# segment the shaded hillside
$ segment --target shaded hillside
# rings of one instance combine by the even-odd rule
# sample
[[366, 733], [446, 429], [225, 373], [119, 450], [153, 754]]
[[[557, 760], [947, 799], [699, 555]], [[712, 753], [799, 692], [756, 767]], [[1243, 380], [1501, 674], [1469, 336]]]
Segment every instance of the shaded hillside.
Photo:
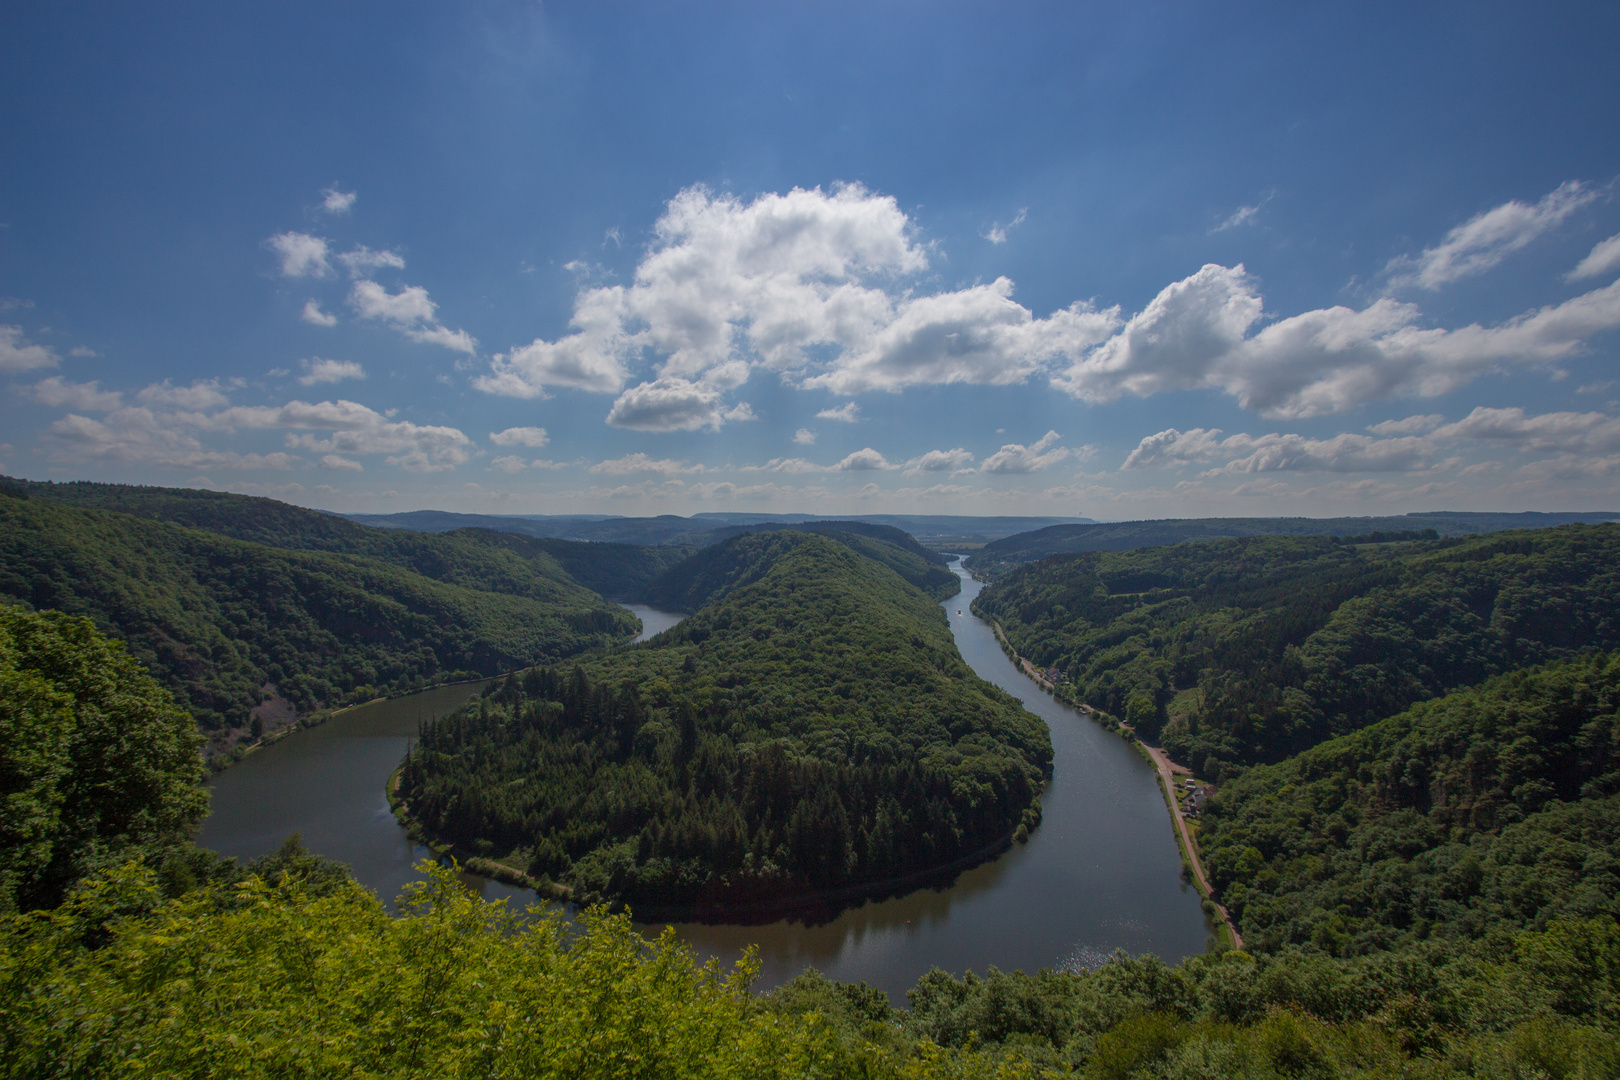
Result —
[[896, 527], [855, 520], [809, 520], [796, 523], [766, 523], [731, 526], [696, 536], [695, 542], [702, 544], [715, 543], [749, 532], [790, 530], [826, 535], [840, 533], [883, 541], [941, 567], [948, 566], [949, 560], [943, 555], [925, 548], [908, 533]]
[[[875, 883], [967, 858], [1038, 821], [1037, 794], [1052, 764], [1045, 725], [965, 666], [940, 606], [886, 567], [827, 537], [782, 532], [743, 536], [709, 550], [713, 601], [651, 643], [588, 658], [582, 668], [541, 670], [509, 678], [468, 709], [424, 728], [399, 782], [412, 814], [431, 834], [567, 884], [576, 894], [622, 899], [636, 905], [721, 905], [775, 901], [817, 890]], [[721, 583], [723, 560], [734, 570]]]
[[[435, 533], [362, 525], [343, 517], [264, 498], [203, 490], [73, 482], [60, 484], [6, 480], [6, 490], [86, 509], [112, 510], [275, 547], [367, 556], [449, 584], [545, 599], [556, 583], [570, 578], [590, 590], [613, 596], [634, 596], [644, 583], [684, 558], [693, 548], [658, 549], [636, 546], [515, 536], [492, 528], [464, 528]], [[460, 518], [482, 520], [480, 515], [455, 515]]]
[[981, 593], [974, 610], [1001, 623], [1016, 649], [1042, 666], [1055, 665], [1067, 675], [1063, 693], [1126, 718], [1200, 772], [1215, 774], [1226, 764], [1279, 760], [1336, 734], [1350, 732], [1423, 700], [1519, 667], [1620, 645], [1620, 526], [1573, 526], [1437, 541], [1355, 545], [1328, 537], [1256, 538], [1180, 545], [1129, 552], [1057, 556], [1019, 568]]
[[250, 711], [267, 697], [267, 683], [298, 712], [458, 677], [495, 674], [622, 640], [634, 631], [634, 617], [556, 572], [553, 578], [538, 573], [537, 563], [488, 550], [476, 573], [455, 567], [444, 572], [465, 584], [436, 579], [373, 557], [276, 548], [114, 512], [78, 509], [44, 500], [0, 497], [0, 599], [88, 616], [99, 628], [125, 641], [134, 657], [152, 669], [207, 732], [247, 727]]
[[966, 564], [980, 580], [993, 580], [1016, 566], [1057, 554], [1129, 550], [1194, 541], [1259, 536], [1358, 536], [1376, 532], [1405, 533], [1433, 530], [1440, 537], [1472, 535], [1505, 530], [1554, 527], [1574, 523], [1597, 523], [1620, 519], [1617, 513], [1494, 513], [1430, 512], [1387, 517], [1299, 518], [1229, 518], [1173, 519], [1053, 526], [992, 541], [966, 560]]
[[[671, 611], [692, 612], [769, 571], [779, 553], [798, 541], [777, 542], [777, 530], [745, 533], [725, 542], [705, 548], [646, 584], [641, 595], [651, 605]], [[875, 560], [939, 601], [960, 591], [960, 580], [957, 575], [913, 552], [880, 539], [836, 530], [825, 530], [826, 537]], [[797, 536], [809, 535], [797, 530], [781, 530]]]
[[1207, 812], [1201, 842], [1209, 869], [1251, 948], [1275, 949], [1291, 943], [1347, 954], [1402, 947], [1437, 938], [1459, 945], [1493, 935], [1504, 945], [1521, 929], [1543, 929], [1552, 918], [1620, 917], [1620, 656], [1602, 655], [1506, 675], [1473, 689], [1421, 704], [1355, 733], [1328, 741], [1282, 764], [1253, 768], [1222, 790]]

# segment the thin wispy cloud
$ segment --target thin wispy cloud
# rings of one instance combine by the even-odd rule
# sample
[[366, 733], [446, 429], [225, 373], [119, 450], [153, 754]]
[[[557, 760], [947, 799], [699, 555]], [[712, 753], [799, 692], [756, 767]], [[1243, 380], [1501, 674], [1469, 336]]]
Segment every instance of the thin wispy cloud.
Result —
[[1432, 290], [1459, 279], [1489, 271], [1510, 254], [1521, 249], [1599, 198], [1599, 191], [1579, 181], [1567, 181], [1533, 205], [1515, 199], [1480, 214], [1449, 231], [1441, 243], [1415, 256], [1400, 256], [1385, 267], [1391, 288], [1414, 286]]

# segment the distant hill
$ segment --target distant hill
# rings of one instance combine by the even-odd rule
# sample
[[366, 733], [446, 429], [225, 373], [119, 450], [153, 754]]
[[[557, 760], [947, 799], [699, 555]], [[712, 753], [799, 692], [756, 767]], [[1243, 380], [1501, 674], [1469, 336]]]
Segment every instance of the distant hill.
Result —
[[1598, 523], [1620, 519], [1620, 513], [1503, 513], [1427, 512], [1388, 517], [1163, 519], [1108, 523], [1054, 525], [993, 540], [964, 561], [978, 578], [992, 581], [1013, 567], [1057, 554], [1102, 551], [1121, 551], [1186, 542], [1252, 536], [1359, 535], [1377, 532], [1404, 532], [1432, 530], [1440, 537], [1478, 534], [1513, 529], [1553, 527], [1573, 523]]
[[[450, 679], [490, 675], [623, 641], [635, 630], [636, 618], [581, 583], [564, 566], [569, 558], [583, 578], [640, 575], [639, 582], [677, 560], [683, 552], [568, 544], [560, 561], [535, 540], [478, 530], [438, 536], [377, 530], [265, 499], [202, 497], [153, 488], [122, 492], [77, 490], [74, 494], [206, 522], [216, 528], [193, 528], [123, 512], [70, 505], [7, 485], [0, 489], [0, 601], [88, 616], [104, 631], [122, 639], [194, 715], [218, 751], [249, 730], [256, 707], [269, 700], [271, 724], [295, 714]], [[306, 544], [300, 548], [238, 539], [222, 529]]]
[[504, 681], [464, 711], [425, 727], [399, 781], [411, 815], [434, 836], [566, 887], [575, 899], [625, 900], [644, 914], [651, 908], [768, 904], [821, 890], [860, 888], [978, 857], [1038, 823], [1038, 792], [1052, 765], [1045, 725], [966, 667], [939, 603], [846, 542], [861, 537], [768, 531], [735, 537], [702, 551], [688, 594], [703, 601], [695, 614], [650, 642], [588, 657], [578, 666], [533, 671]]
[[[648, 603], [666, 610], [692, 612], [753, 581], [773, 567], [776, 545], [768, 541], [773, 533], [821, 534], [881, 564], [938, 601], [960, 591], [960, 578], [942, 566], [944, 559], [923, 551], [909, 536], [887, 527], [836, 523], [807, 523], [789, 528], [762, 526], [741, 527], [736, 536], [703, 549], [651, 581], [643, 588], [642, 596]], [[852, 525], [867, 531], [851, 532], [834, 525]]]
[[894, 528], [913, 536], [920, 544], [935, 549], [953, 550], [959, 543], [970, 549], [994, 539], [1062, 523], [1089, 522], [1088, 518], [1033, 517], [979, 517], [944, 515], [858, 515], [840, 518], [800, 513], [770, 514], [703, 513], [687, 518], [669, 515], [647, 518], [620, 517], [523, 515], [496, 516], [425, 510], [390, 514], [347, 514], [351, 520], [372, 526], [438, 532], [469, 527], [485, 528], [540, 537], [647, 545], [712, 543], [736, 534], [739, 527], [792, 527], [806, 523], [821, 524], [843, 520]]
[[1620, 525], [1571, 525], [1448, 539], [1367, 544], [1322, 537], [1255, 537], [1112, 552], [1061, 555], [1018, 567], [980, 593], [973, 610], [1000, 623], [1018, 653], [1065, 673], [1062, 694], [1129, 720], [1148, 739], [1159, 738], [1176, 759], [1213, 778], [1235, 773], [1240, 765], [1281, 760], [1331, 737], [1355, 731], [1421, 701], [1513, 669], [1620, 646]]

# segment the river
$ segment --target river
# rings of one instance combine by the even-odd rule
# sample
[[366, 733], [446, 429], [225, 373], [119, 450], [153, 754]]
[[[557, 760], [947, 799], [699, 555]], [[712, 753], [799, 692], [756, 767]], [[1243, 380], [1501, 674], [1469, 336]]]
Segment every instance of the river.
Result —
[[[778, 985], [812, 965], [838, 981], [864, 980], [903, 1003], [904, 990], [935, 965], [951, 972], [1094, 966], [1118, 948], [1133, 954], [1151, 952], [1170, 962], [1206, 949], [1210, 933], [1197, 893], [1184, 881], [1172, 827], [1151, 766], [1123, 741], [1042, 691], [1007, 660], [989, 626], [971, 615], [969, 605], [981, 588], [956, 562], [964, 590], [943, 604], [963, 657], [980, 676], [1010, 692], [1050, 725], [1054, 750], [1054, 777], [1043, 796], [1043, 822], [1027, 844], [960, 875], [953, 884], [851, 909], [819, 926], [789, 921], [741, 926], [677, 924], [677, 932], [701, 956], [715, 955], [730, 964], [748, 944], [759, 946], [762, 988]], [[363, 706], [251, 755], [213, 780], [213, 809], [198, 838], [202, 846], [246, 859], [274, 849], [293, 831], [301, 832], [307, 848], [350, 865], [357, 879], [389, 899], [416, 876], [412, 864], [430, 853], [407, 839], [389, 811], [382, 787], [423, 718], [453, 710], [478, 690], [467, 684]], [[533, 894], [471, 877], [468, 883], [487, 897], [529, 902]], [[633, 605], [648, 637], [680, 620], [678, 616]]]

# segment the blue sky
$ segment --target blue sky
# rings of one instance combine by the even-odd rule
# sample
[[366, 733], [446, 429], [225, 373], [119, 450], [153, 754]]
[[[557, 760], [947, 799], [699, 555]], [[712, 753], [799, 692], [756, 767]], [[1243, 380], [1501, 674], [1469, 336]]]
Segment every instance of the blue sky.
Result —
[[1620, 509], [1620, 10], [1611, 4], [390, 4], [8, 4], [0, 13], [0, 467], [11, 475], [218, 487], [339, 510], [451, 509], [497, 513], [880, 512], [1158, 516], [1386, 513], [1425, 509]]

